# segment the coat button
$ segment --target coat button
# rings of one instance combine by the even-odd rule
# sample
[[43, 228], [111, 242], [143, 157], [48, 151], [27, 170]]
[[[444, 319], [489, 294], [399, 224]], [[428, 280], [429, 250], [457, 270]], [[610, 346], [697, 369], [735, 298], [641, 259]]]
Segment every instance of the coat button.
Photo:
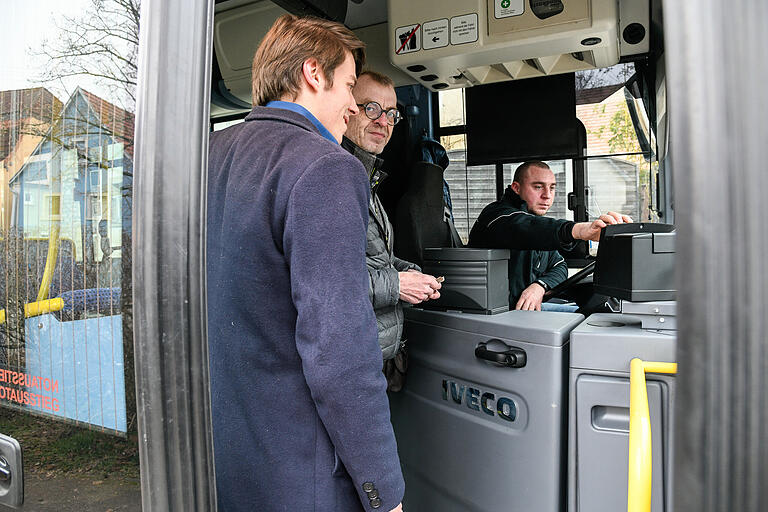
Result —
[[375, 509], [380, 507], [382, 502], [381, 501], [380, 499], [376, 498], [372, 499], [371, 498], [370, 503], [371, 507]]
[[373, 483], [371, 482], [366, 482], [362, 484], [362, 488], [366, 493], [371, 491], [375, 488]]
[[379, 498], [379, 494], [377, 489], [373, 489], [372, 491], [367, 492], [367, 497], [372, 500], [372, 499]]

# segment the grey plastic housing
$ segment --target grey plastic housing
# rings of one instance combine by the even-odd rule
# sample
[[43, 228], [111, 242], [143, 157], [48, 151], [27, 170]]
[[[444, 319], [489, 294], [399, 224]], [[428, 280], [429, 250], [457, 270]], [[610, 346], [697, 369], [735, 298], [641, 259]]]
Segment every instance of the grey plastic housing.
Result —
[[437, 248], [425, 248], [424, 255], [423, 272], [438, 277], [444, 277], [439, 299], [424, 302], [424, 308], [493, 314], [509, 310], [508, 260], [511, 253], [506, 249]]
[[[643, 329], [641, 316], [602, 313], [592, 315], [570, 333], [568, 462], [568, 512], [613, 512], [627, 509], [629, 406], [629, 369], [631, 359], [635, 357], [648, 361], [675, 362], [676, 339], [675, 332]], [[652, 436], [652, 512], [673, 512], [673, 476], [675, 375], [648, 373], [646, 377]]]
[[[409, 307], [406, 311], [406, 330], [408, 338], [409, 366], [404, 390], [390, 395], [391, 413], [406, 482], [404, 510], [452, 512], [560, 512], [565, 509], [566, 447], [568, 333], [585, 318], [575, 313], [509, 311], [493, 315], [432, 311]], [[476, 358], [475, 350], [479, 343], [492, 339], [525, 351], [528, 360], [523, 368], [504, 367]], [[500, 402], [514, 403], [514, 421], [497, 413]], [[493, 401], [481, 402], [489, 393], [493, 395]]]
[[657, 301], [636, 303], [625, 301], [621, 301], [621, 312], [627, 314], [640, 318], [642, 323], [642, 328], [647, 329], [670, 330], [676, 330], [677, 326], [676, 311], [676, 301]]
[[0, 433], [0, 505], [4, 505], [12, 508], [16, 508], [22, 506], [24, 499], [24, 480], [22, 450], [18, 442], [13, 438]]
[[633, 223], [607, 226], [601, 234], [596, 266], [593, 279], [595, 292], [634, 302], [675, 300], [674, 277], [674, 267], [675, 253], [674, 246], [675, 234], [673, 225]]

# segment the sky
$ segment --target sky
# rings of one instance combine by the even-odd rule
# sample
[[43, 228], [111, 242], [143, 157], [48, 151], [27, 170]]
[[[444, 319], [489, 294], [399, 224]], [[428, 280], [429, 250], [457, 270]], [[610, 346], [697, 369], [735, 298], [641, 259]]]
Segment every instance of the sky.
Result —
[[46, 61], [31, 54], [30, 49], [39, 48], [44, 38], [55, 39], [56, 35], [54, 20], [61, 20], [61, 16], [65, 14], [71, 16], [84, 11], [91, 4], [91, 0], [0, 0], [0, 91], [32, 87], [43, 85], [53, 92], [60, 100], [65, 101], [67, 96], [78, 85], [98, 95], [107, 94], [105, 90], [86, 77], [80, 77], [62, 84], [42, 84], [35, 81]]

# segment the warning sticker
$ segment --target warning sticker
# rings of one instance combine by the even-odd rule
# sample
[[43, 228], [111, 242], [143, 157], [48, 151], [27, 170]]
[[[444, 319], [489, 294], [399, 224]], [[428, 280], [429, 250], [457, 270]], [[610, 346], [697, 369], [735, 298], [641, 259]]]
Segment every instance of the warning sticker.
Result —
[[524, 0], [494, 0], [494, 16], [498, 19], [509, 17], [522, 15], [524, 11]]
[[448, 46], [449, 42], [449, 19], [441, 19], [424, 23], [422, 28], [423, 38], [424, 38], [423, 45], [425, 50]]
[[478, 40], [478, 15], [475, 13], [454, 17], [450, 19], [450, 43], [454, 45], [469, 43], [474, 42]]
[[413, 25], [397, 28], [395, 32], [395, 53], [399, 55], [414, 52], [421, 49], [421, 37], [420, 24]]

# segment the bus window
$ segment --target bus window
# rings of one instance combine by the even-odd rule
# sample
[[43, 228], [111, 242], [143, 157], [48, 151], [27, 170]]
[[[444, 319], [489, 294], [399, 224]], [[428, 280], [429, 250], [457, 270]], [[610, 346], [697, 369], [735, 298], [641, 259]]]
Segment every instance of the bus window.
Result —
[[[438, 92], [439, 103], [440, 133], [457, 132], [451, 135], [442, 135], [439, 140], [448, 153], [450, 164], [445, 172], [444, 177], [449, 186], [455, 225], [462, 239], [466, 243], [473, 223], [485, 206], [496, 199], [496, 169], [494, 165], [466, 166], [466, 138], [464, 132], [464, 100], [463, 89]], [[567, 192], [573, 189], [572, 160], [552, 160], [547, 161], [554, 173], [558, 183], [554, 203], [547, 216], [555, 218], [565, 218], [573, 221], [573, 212], [567, 209]], [[504, 163], [502, 167], [503, 171], [503, 187], [511, 184], [517, 164]]]
[[591, 220], [608, 211], [618, 211], [629, 215], [637, 221], [658, 222], [659, 218], [655, 184], [658, 179], [658, 165], [655, 148], [655, 136], [649, 127], [648, 116], [642, 98], [634, 98], [628, 86], [636, 79], [634, 63], [629, 63], [590, 71], [576, 73], [577, 107], [577, 116], [586, 129], [587, 139], [585, 166], [587, 189], [587, 214]]
[[[659, 222], [656, 188], [659, 166], [656, 160], [654, 135], [648, 128], [648, 118], [642, 99], [634, 98], [626, 85], [635, 73], [634, 64], [630, 63], [576, 73], [574, 83], [576, 91], [576, 115], [584, 126], [587, 135], [586, 154], [582, 157], [586, 178], [587, 217], [591, 219], [609, 211], [623, 212], [640, 221]], [[440, 141], [449, 153], [450, 165], [444, 175], [450, 189], [455, 226], [465, 242], [472, 225], [484, 206], [497, 199], [496, 169], [494, 165], [466, 166], [465, 107], [464, 88], [437, 92]], [[546, 216], [574, 220], [574, 212], [568, 208], [567, 193], [574, 191], [574, 162], [579, 159], [546, 160], [555, 174], [558, 184], [554, 204]], [[503, 163], [501, 190], [511, 183], [517, 163]]]
[[464, 93], [464, 89], [455, 89], [451, 90], [438, 92], [439, 106], [439, 119], [441, 127], [461, 126], [465, 124], [465, 116], [463, 103]]
[[[2, 41], [0, 56], [5, 68], [0, 76], [0, 431], [17, 439], [25, 451], [27, 503], [45, 503], [53, 507], [80, 486], [78, 478], [104, 482], [104, 493], [138, 477], [131, 302], [132, 193], [134, 169], [134, 121], [140, 0], [46, 0], [41, 2], [4, 4], [0, 9]], [[109, 506], [99, 491], [84, 500]], [[130, 499], [139, 510], [138, 487], [133, 486]], [[44, 479], [55, 479], [57, 484], [45, 485]], [[59, 495], [46, 491], [56, 487]]]

